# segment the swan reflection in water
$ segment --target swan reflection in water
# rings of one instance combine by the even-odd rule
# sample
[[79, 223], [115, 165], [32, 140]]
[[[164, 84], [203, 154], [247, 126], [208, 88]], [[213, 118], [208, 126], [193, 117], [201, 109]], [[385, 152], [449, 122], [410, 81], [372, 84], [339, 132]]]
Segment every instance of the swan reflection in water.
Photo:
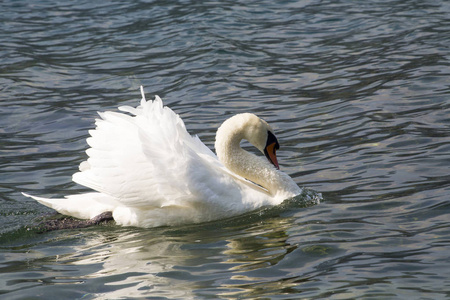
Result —
[[[72, 253], [59, 257], [58, 264], [67, 265], [75, 264], [78, 268], [93, 268], [93, 273], [79, 277], [66, 272], [54, 279], [60, 284], [71, 283], [75, 280], [96, 282], [99, 287], [95, 296], [107, 299], [117, 299], [123, 297], [163, 297], [181, 299], [196, 299], [195, 290], [201, 287], [211, 287], [212, 292], [217, 293], [219, 285], [225, 299], [228, 294], [238, 295], [255, 294], [262, 283], [272, 284], [272, 277], [266, 278], [267, 272], [274, 268], [288, 255], [297, 249], [297, 245], [290, 243], [288, 233], [295, 224], [295, 218], [280, 217], [279, 211], [268, 211], [259, 210], [239, 217], [196, 225], [190, 225], [156, 228], [149, 230], [134, 228], [107, 227], [101, 226], [94, 229], [85, 229], [83, 233], [84, 244], [73, 249]], [[278, 289], [289, 286], [293, 283], [282, 280], [276, 283]]]

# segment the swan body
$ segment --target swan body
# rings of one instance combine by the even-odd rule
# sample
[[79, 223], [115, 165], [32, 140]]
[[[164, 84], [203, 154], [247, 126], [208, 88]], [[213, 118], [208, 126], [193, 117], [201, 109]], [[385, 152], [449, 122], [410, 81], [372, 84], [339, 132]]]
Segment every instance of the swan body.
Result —
[[[265, 121], [250, 113], [238, 114], [225, 121], [217, 131], [215, 145], [217, 156], [195, 136], [189, 135], [181, 118], [168, 107], [164, 107], [161, 99], [157, 95], [154, 101], [147, 101], [141, 86], [142, 100], [138, 107], [119, 107], [120, 112], [107, 112], [99, 113], [101, 118], [96, 120], [96, 129], [89, 131], [90, 135], [87, 141], [90, 147], [87, 151], [88, 159], [80, 164], [79, 171], [72, 176], [74, 181], [96, 191], [91, 193], [67, 196], [62, 199], [50, 199], [26, 195], [63, 214], [82, 219], [89, 219], [110, 210], [116, 223], [125, 226], [152, 227], [209, 221], [239, 214], [253, 210], [263, 206], [280, 204], [284, 200], [303, 192], [290, 177], [279, 170], [275, 152], [279, 146], [272, 129]], [[240, 146], [241, 139], [246, 139], [263, 153], [268, 159], [245, 151]]]

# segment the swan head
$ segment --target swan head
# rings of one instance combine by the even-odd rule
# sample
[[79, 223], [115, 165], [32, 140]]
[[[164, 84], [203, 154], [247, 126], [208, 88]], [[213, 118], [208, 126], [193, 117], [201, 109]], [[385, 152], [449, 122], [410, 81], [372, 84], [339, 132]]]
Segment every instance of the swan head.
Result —
[[[271, 127], [268, 123], [251, 113], [245, 113], [233, 116], [224, 122], [217, 131], [216, 136], [215, 147], [218, 158], [223, 165], [233, 173], [261, 186], [273, 197], [279, 197], [283, 199], [299, 194], [300, 190], [295, 182], [287, 175], [279, 170], [276, 152], [279, 148], [279, 144]], [[244, 139], [248, 141], [266, 156], [267, 160], [262, 157], [246, 151], [240, 146], [240, 142]]]
[[279, 144], [271, 127], [268, 123], [252, 113], [242, 113], [234, 116], [225, 121], [218, 130], [216, 136], [216, 149], [220, 159], [219, 148], [228, 148], [224, 145], [224, 141], [229, 141], [230, 145], [239, 146], [240, 141], [244, 139], [248, 141], [266, 156], [270, 163], [278, 170], [279, 166], [276, 155], [276, 152], [279, 148]]
[[276, 151], [280, 148], [278, 141], [270, 125], [265, 121], [253, 114], [248, 113], [243, 115], [248, 119], [246, 125], [244, 129], [244, 138], [246, 139], [259, 150], [264, 154], [271, 164], [272, 163], [275, 167], [275, 168], [279, 169], [279, 166], [276, 155]]

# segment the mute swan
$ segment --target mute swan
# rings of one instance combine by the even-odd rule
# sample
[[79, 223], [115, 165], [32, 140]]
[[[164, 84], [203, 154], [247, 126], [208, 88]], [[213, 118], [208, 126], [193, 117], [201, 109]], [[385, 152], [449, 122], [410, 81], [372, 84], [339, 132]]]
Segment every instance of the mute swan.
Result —
[[[157, 95], [154, 101], [146, 101], [142, 85], [141, 87], [142, 101], [137, 108], [125, 106], [118, 109], [124, 113], [106, 111], [99, 114], [101, 118], [96, 120], [96, 129], [88, 131], [91, 136], [86, 140], [90, 147], [87, 151], [88, 159], [80, 164], [80, 172], [73, 174], [73, 181], [97, 191], [84, 194], [66, 196], [62, 199], [50, 199], [23, 194], [61, 213], [81, 219], [91, 219], [102, 213], [111, 212], [116, 223], [125, 226], [150, 227], [209, 221], [243, 213], [268, 205], [277, 205], [286, 199], [300, 194], [302, 190], [289, 176], [279, 170], [276, 154], [279, 145], [272, 129], [265, 121], [250, 113], [238, 114], [225, 121], [217, 131], [215, 145], [217, 156], [196, 136], [189, 135], [181, 118], [168, 107], [164, 107], [161, 99]], [[266, 156], [267, 160], [242, 149], [239, 142], [245, 138]]]

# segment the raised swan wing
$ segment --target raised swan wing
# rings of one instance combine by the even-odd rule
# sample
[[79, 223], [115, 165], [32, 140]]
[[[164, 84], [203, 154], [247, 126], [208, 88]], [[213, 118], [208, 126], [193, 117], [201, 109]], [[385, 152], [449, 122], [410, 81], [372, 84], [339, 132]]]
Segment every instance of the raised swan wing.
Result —
[[157, 95], [154, 101], [146, 101], [141, 87], [142, 98], [141, 103], [137, 108], [127, 107], [119, 107], [121, 111], [130, 113], [106, 112], [100, 114], [101, 119], [96, 119], [96, 129], [89, 132], [91, 136], [86, 140], [91, 147], [86, 151], [89, 158], [80, 165], [80, 172], [73, 174], [73, 181], [115, 198], [121, 203], [129, 207], [143, 208], [190, 205], [194, 202], [215, 202], [221, 199], [227, 201], [234, 199], [241, 199], [238, 184], [218, 160], [214, 153], [201, 142], [199, 138], [189, 135], [181, 118], [168, 107], [164, 107], [161, 99]]

